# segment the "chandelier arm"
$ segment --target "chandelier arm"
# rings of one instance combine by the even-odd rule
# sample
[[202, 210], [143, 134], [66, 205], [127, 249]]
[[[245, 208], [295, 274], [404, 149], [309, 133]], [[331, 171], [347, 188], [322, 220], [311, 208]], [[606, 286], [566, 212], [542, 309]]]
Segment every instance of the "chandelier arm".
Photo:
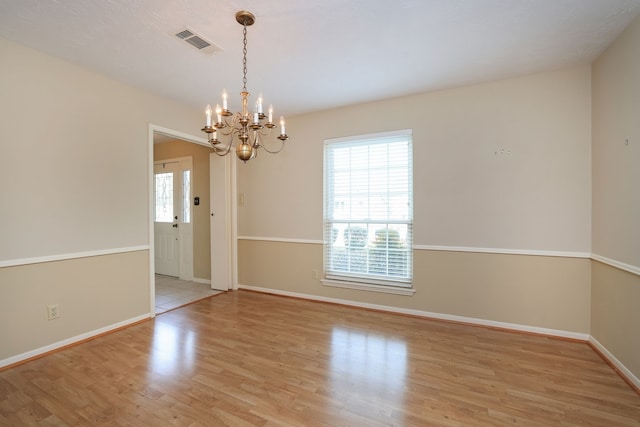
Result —
[[232, 138], [236, 138], [238, 139], [241, 144], [242, 142], [242, 140], [241, 136], [243, 132], [243, 128], [239, 128], [235, 127], [237, 128], [233, 128], [233, 134]]
[[285, 145], [285, 141], [281, 140], [280, 141], [280, 148], [274, 151], [268, 149], [266, 144], [263, 144], [261, 145], [263, 149], [267, 152], [271, 154], [276, 154], [280, 152], [281, 152]]
[[228, 144], [226, 149], [221, 149], [215, 146], [213, 146], [213, 152], [217, 155], [221, 157], [223, 157], [229, 154], [231, 148], [231, 144]]
[[239, 113], [237, 113], [230, 116], [230, 121], [226, 116], [223, 120], [223, 124], [225, 125], [225, 127], [231, 128], [235, 127], [235, 126], [239, 119]]
[[257, 130], [257, 131], [262, 139], [263, 139], [270, 135], [272, 130], [264, 126], [261, 129]]
[[228, 130], [218, 130], [218, 132], [225, 136], [228, 136], [232, 134], [235, 129], [233, 127], [226, 127], [222, 129], [226, 129], [228, 128]]
[[258, 149], [261, 145], [260, 140], [261, 142], [261, 135], [259, 131], [260, 130], [254, 130], [253, 133], [253, 141], [251, 145], [256, 149]]

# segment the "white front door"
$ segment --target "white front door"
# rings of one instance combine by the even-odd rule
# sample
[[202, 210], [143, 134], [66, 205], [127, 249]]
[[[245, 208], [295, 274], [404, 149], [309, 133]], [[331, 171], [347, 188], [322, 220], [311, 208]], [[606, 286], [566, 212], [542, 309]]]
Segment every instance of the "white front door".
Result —
[[179, 193], [179, 172], [178, 163], [162, 163], [154, 165], [155, 195], [155, 220], [154, 224], [155, 246], [155, 273], [165, 275], [179, 277], [180, 269], [179, 236], [178, 229], [180, 225], [178, 220], [180, 200]]
[[193, 228], [191, 198], [192, 194], [191, 174], [193, 161], [191, 157], [185, 157], [154, 162], [154, 190], [155, 195], [154, 212], [154, 231], [155, 273], [173, 276], [185, 280], [193, 280], [194, 273], [193, 262]]

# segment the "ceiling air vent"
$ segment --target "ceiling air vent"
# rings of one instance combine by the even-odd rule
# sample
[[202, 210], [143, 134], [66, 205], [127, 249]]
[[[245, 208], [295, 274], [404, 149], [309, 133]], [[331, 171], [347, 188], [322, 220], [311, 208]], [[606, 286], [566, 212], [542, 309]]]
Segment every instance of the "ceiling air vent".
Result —
[[213, 54], [222, 50], [220, 47], [208, 41], [188, 28], [184, 27], [173, 34], [176, 38], [186, 43], [200, 52], [206, 54]]

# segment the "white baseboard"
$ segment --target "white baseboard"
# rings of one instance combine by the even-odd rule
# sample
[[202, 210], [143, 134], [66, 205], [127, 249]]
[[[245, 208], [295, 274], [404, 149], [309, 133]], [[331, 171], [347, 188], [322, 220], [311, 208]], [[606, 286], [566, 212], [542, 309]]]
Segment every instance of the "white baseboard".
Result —
[[194, 278], [191, 280], [196, 283], [205, 284], [211, 284], [211, 280], [210, 279]]
[[587, 342], [590, 338], [589, 334], [580, 333], [525, 325], [508, 323], [476, 318], [467, 317], [438, 313], [374, 304], [364, 303], [355, 301], [324, 297], [313, 295], [278, 290], [260, 287], [244, 285], [239, 285], [239, 289], [243, 289], [272, 294], [338, 304], [384, 311], [401, 314], [405, 314], [420, 317], [450, 321], [517, 331], [538, 334], [555, 337], [573, 339]]
[[621, 374], [633, 384], [634, 384], [636, 388], [640, 390], [640, 379], [637, 377], [608, 350], [596, 339], [592, 335], [589, 338], [589, 343], [593, 345], [605, 358], [619, 370]]
[[[627, 379], [638, 389], [640, 389], [640, 379], [636, 376], [592, 335], [579, 333], [496, 321], [415, 310], [394, 307], [319, 296], [246, 285], [238, 285], [239, 289], [244, 289], [259, 292], [351, 306], [378, 310], [427, 318], [458, 322], [482, 326], [486, 326], [562, 338], [574, 339], [589, 342]], [[52, 344], [35, 349], [0, 361], [0, 368], [24, 361], [47, 353], [100, 335], [150, 318], [150, 314], [145, 314], [101, 328], [90, 331]], [[196, 279], [203, 283], [211, 283], [206, 279]]]
[[32, 350], [0, 361], [0, 368], [24, 361], [47, 353], [82, 341], [96, 337], [100, 335], [135, 323], [144, 320], [151, 318], [150, 314], [145, 314], [136, 317], [78, 335], [55, 343]]
[[427, 318], [458, 322], [480, 326], [485, 326], [528, 333], [533, 333], [553, 337], [578, 340], [590, 343], [615, 367], [622, 376], [640, 390], [640, 379], [621, 362], [608, 350], [592, 336], [588, 334], [516, 324], [466, 317], [408, 309], [394, 307], [319, 296], [245, 285], [239, 285], [239, 289], [243, 289], [276, 295], [286, 296], [304, 299], [372, 309]]

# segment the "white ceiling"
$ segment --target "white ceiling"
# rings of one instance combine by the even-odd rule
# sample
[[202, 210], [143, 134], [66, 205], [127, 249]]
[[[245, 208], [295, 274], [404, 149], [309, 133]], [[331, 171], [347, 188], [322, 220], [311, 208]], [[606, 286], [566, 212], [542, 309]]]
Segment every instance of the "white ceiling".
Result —
[[[246, 9], [256, 14], [256, 23], [248, 29], [248, 89], [254, 100], [261, 92], [267, 104], [273, 103], [277, 114], [297, 114], [402, 95], [423, 92], [589, 63], [599, 55], [640, 12], [640, 0], [253, 0], [0, 0], [0, 36], [7, 38], [97, 71], [118, 80], [200, 108], [207, 103], [218, 104], [223, 87], [230, 93], [230, 108], [235, 110], [242, 85], [242, 28], [235, 20], [236, 11]], [[222, 48], [221, 52], [206, 56], [174, 38], [171, 34], [185, 26]]]

